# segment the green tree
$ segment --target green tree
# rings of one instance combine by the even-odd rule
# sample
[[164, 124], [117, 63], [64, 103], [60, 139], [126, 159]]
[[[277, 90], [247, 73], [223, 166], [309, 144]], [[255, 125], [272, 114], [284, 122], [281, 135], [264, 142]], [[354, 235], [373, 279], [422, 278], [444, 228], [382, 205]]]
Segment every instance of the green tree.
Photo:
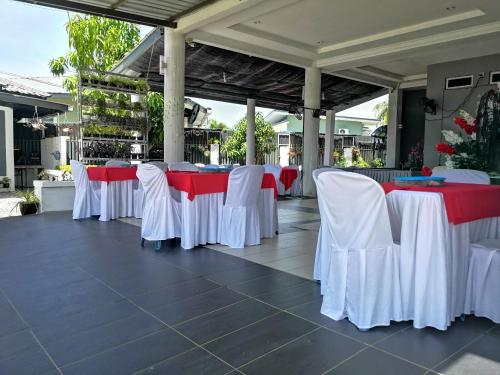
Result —
[[374, 106], [373, 110], [377, 119], [383, 123], [385, 125], [389, 124], [388, 123], [388, 103], [389, 102], [385, 101], [379, 103]]
[[163, 145], [164, 134], [163, 130], [164, 112], [164, 99], [163, 94], [156, 92], [150, 92], [147, 97], [148, 113], [150, 127], [149, 136], [149, 144], [153, 147], [159, 147]]
[[[53, 75], [61, 76], [71, 72], [79, 73], [86, 70], [108, 71], [132, 49], [140, 42], [140, 30], [137, 25], [121, 21], [96, 16], [84, 15], [73, 15], [65, 26], [68, 36], [69, 51], [65, 55], [50, 60], [49, 67]], [[69, 76], [64, 81], [64, 86], [71, 92], [76, 93], [77, 76]]]
[[[274, 131], [270, 122], [265, 121], [263, 114], [258, 112], [255, 117], [256, 128], [255, 135], [256, 164], [262, 164], [264, 161], [264, 155], [271, 153], [276, 149], [276, 134]], [[247, 148], [246, 139], [246, 117], [244, 117], [235, 125], [233, 133], [226, 141], [221, 150], [226, 153], [230, 157], [242, 160], [245, 158]]]
[[209, 122], [209, 128], [212, 129], [223, 130], [227, 130], [230, 128], [223, 122], [221, 122], [214, 119], [210, 119]]

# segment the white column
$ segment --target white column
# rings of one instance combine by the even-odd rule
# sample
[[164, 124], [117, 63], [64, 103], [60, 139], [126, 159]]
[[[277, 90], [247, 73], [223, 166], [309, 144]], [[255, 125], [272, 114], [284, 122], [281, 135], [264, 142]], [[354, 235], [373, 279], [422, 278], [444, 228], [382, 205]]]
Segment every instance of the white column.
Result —
[[394, 89], [390, 92], [389, 90], [387, 135], [386, 165], [389, 168], [399, 168], [400, 158], [400, 142], [401, 124], [402, 102], [402, 91], [398, 89]]
[[313, 118], [313, 109], [319, 109], [321, 100], [321, 73], [319, 69], [314, 67], [305, 68], [304, 106], [310, 109], [304, 109], [303, 132], [303, 196], [316, 197], [316, 188], [312, 176], [312, 171], [318, 167], [318, 153], [319, 147], [318, 143], [319, 135], [319, 117]]
[[184, 161], [184, 93], [185, 71], [185, 42], [184, 35], [177, 33], [174, 29], [164, 28], [164, 58], [166, 66], [164, 70], [164, 161], [169, 162]]
[[255, 154], [255, 105], [256, 101], [253, 99], [247, 98], [247, 113], [246, 117], [247, 121], [246, 122], [247, 126], [246, 137], [247, 148], [246, 153], [246, 165], [250, 165], [255, 164], [256, 155]]
[[323, 163], [326, 166], [331, 166], [333, 162], [334, 137], [335, 129], [335, 120], [336, 112], [331, 110], [326, 111], [325, 130], [324, 158]]

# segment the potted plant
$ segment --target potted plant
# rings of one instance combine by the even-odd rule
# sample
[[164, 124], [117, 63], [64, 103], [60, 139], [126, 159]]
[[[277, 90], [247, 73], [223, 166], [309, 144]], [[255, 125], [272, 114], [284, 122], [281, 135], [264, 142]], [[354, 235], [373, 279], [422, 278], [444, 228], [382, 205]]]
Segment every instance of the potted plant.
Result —
[[1, 182], [3, 186], [3, 188], [9, 188], [10, 186], [10, 179], [7, 177], [3, 177]]
[[38, 198], [33, 191], [25, 190], [27, 191], [17, 191], [15, 195], [20, 199], [13, 208], [19, 207], [20, 212], [23, 216], [37, 213], [40, 202]]

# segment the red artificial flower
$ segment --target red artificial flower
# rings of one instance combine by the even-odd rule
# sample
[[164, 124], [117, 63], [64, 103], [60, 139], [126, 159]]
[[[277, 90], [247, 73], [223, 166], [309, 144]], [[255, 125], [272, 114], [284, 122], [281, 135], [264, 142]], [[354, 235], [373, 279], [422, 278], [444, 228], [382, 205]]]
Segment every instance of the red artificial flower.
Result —
[[429, 167], [425, 166], [423, 166], [421, 170], [421, 175], [424, 176], [430, 176], [432, 175], [432, 171]]
[[443, 143], [435, 145], [435, 148], [437, 152], [444, 154], [452, 155], [456, 153], [456, 152], [455, 148], [447, 144]]
[[464, 119], [458, 116], [454, 118], [455, 125], [456, 124], [466, 132], [466, 134], [470, 135], [477, 131], [477, 124], [475, 119], [472, 125], [471, 125]]

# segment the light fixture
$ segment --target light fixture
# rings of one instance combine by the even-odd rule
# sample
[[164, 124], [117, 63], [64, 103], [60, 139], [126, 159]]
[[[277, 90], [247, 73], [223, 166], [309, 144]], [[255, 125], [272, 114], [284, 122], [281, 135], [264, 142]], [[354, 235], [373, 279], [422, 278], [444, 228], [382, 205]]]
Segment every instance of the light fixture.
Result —
[[41, 130], [46, 129], [46, 127], [43, 122], [42, 119], [40, 119], [38, 115], [37, 106], [35, 106], [35, 110], [32, 119], [28, 121], [25, 125], [26, 127], [30, 127], [31, 128], [35, 131], [36, 130]]

